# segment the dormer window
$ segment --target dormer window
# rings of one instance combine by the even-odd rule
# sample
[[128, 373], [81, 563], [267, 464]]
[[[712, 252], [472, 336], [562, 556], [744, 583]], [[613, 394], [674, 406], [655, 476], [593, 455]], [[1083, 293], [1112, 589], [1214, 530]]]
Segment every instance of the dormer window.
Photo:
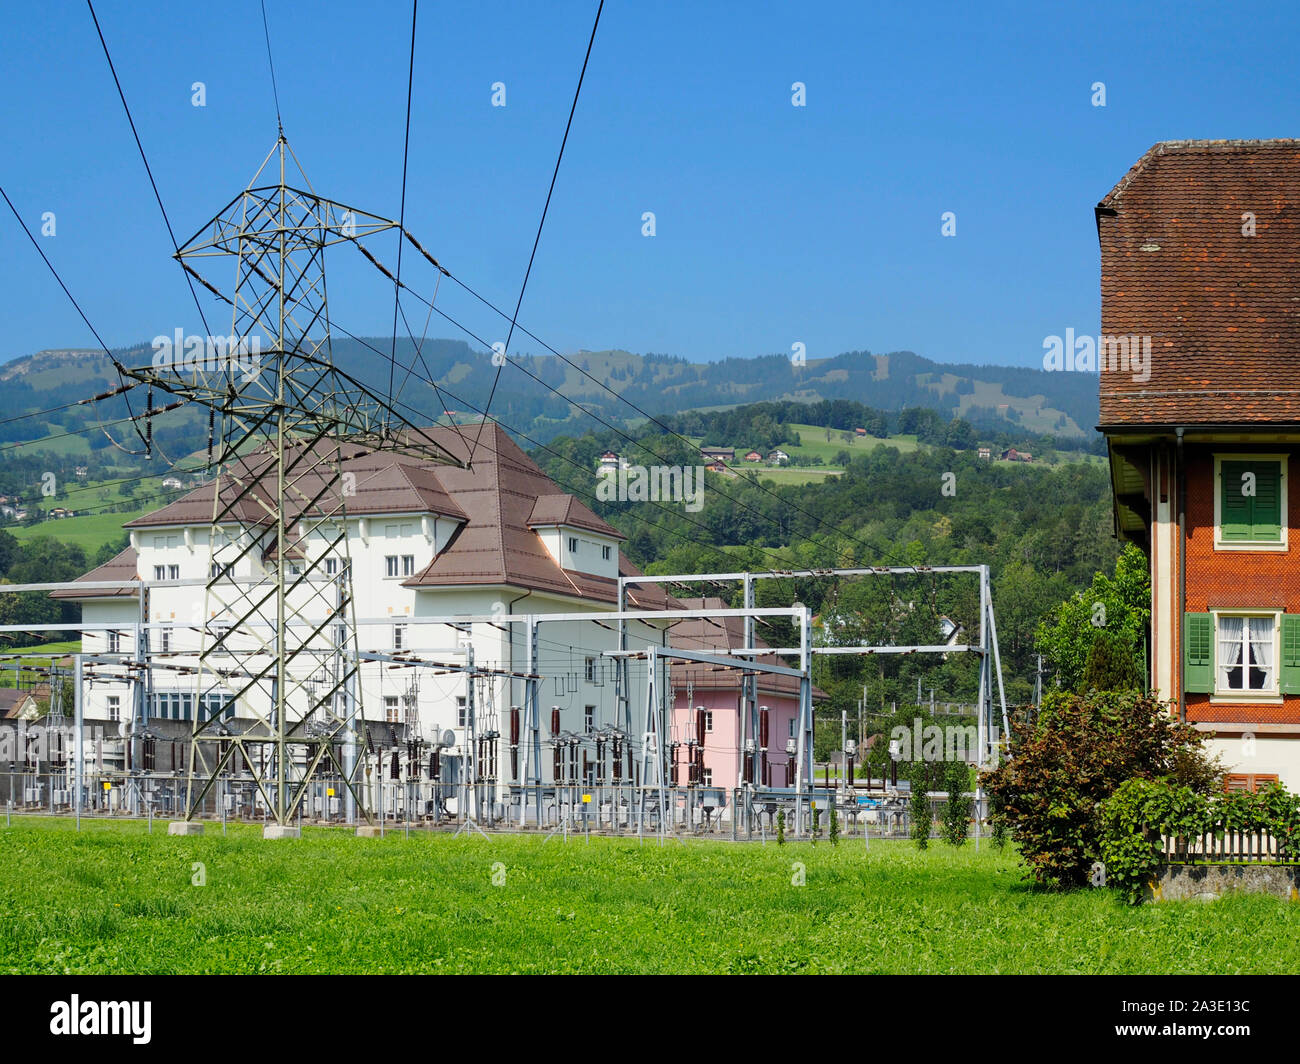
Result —
[[579, 541], [577, 537], [570, 536], [568, 539], [568, 548], [570, 553], [576, 554], [578, 550]]
[[609, 561], [611, 558], [611, 554], [612, 548], [608, 545], [602, 545], [602, 560]]

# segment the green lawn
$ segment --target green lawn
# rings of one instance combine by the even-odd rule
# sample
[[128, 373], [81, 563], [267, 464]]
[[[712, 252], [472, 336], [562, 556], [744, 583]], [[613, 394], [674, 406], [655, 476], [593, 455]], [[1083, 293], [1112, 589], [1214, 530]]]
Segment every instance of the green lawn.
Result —
[[[266, 842], [255, 826], [209, 827], [205, 837], [168, 837], [161, 821], [148, 836], [144, 825], [85, 821], [79, 835], [70, 822], [25, 818], [0, 831], [0, 971], [9, 972], [1178, 972], [1300, 972], [1300, 906], [1260, 896], [1130, 907], [1105, 890], [1052, 895], [1027, 889], [1013, 854], [936, 845], [922, 854], [910, 844], [852, 841], [776, 846], [624, 839], [453, 838], [446, 834], [359, 840], [341, 829], [304, 829], [303, 840]], [[805, 865], [806, 885], [792, 885], [795, 861]], [[196, 861], [202, 862], [206, 885], [192, 885]]]
[[914, 434], [891, 436], [883, 439], [870, 436], [853, 438], [851, 442], [844, 439], [842, 430], [831, 430], [831, 441], [826, 441], [826, 428], [801, 424], [791, 424], [790, 428], [799, 434], [801, 442], [799, 446], [781, 445], [791, 456], [800, 455], [807, 457], [821, 456], [828, 465], [832, 464], [836, 454], [847, 449], [851, 456], [867, 452], [881, 446], [893, 447], [904, 453], [910, 453], [922, 447]]
[[7, 529], [20, 541], [46, 535], [65, 544], [82, 546], [88, 557], [92, 557], [103, 544], [119, 539], [123, 533], [123, 524], [158, 507], [125, 512], [93, 514], [56, 520], [47, 520], [35, 525]]

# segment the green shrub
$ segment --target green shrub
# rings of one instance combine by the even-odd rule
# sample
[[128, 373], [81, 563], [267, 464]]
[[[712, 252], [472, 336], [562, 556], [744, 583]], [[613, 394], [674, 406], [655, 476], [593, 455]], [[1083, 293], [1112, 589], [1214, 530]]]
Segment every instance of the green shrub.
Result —
[[945, 788], [949, 794], [943, 812], [943, 830], [945, 839], [952, 845], [959, 846], [965, 843], [973, 803], [971, 797], [965, 793], [970, 788], [971, 774], [969, 766], [965, 762], [953, 760], [947, 763], [945, 770]]
[[911, 793], [910, 797], [911, 835], [921, 850], [927, 849], [932, 823], [927, 791], [929, 784], [929, 773], [926, 763], [918, 760], [912, 763], [909, 778]]
[[1047, 697], [1034, 723], [1018, 718], [1013, 724], [1012, 757], [984, 776], [984, 784], [1036, 882], [1074, 888], [1086, 884], [1092, 865], [1100, 858], [1098, 806], [1129, 780], [1166, 778], [1196, 794], [1212, 793], [1221, 777], [1221, 768], [1201, 751], [1202, 736], [1191, 726], [1177, 721], [1164, 703], [1132, 692], [1093, 692], [1083, 696], [1054, 693]]
[[1275, 784], [1263, 792], [1203, 795], [1186, 786], [1144, 779], [1131, 779], [1120, 786], [1099, 808], [1100, 850], [1106, 885], [1116, 888], [1133, 904], [1141, 900], [1144, 888], [1152, 881], [1163, 859], [1162, 838], [1173, 839], [1176, 852], [1185, 848], [1189, 860], [1195, 860], [1194, 841], [1205, 835], [1222, 839], [1226, 832], [1254, 833], [1268, 831], [1278, 842], [1278, 857], [1293, 856], [1300, 836], [1300, 797]]

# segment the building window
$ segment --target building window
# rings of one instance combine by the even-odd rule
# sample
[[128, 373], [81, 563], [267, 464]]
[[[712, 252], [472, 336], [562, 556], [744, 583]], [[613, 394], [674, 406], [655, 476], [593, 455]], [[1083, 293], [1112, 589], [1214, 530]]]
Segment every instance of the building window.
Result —
[[177, 580], [180, 578], [179, 565], [169, 565], [167, 568], [167, 578], [170, 580]]
[[385, 719], [387, 723], [395, 724], [399, 722], [398, 698], [395, 696], [384, 696]]
[[154, 581], [161, 581], [165, 579], [166, 566], [160, 565], [156, 565], [153, 567], [154, 577]]
[[608, 545], [602, 545], [602, 559], [607, 561], [611, 559], [611, 547]]
[[1279, 783], [1279, 776], [1275, 774], [1228, 774], [1224, 780], [1224, 791], [1230, 793], [1244, 792], [1256, 793]]
[[111, 654], [116, 654], [121, 652], [121, 633], [118, 631], [107, 631], [107, 652]]
[[467, 700], [465, 696], [457, 696], [456, 700], [457, 712], [457, 727], [463, 728], [467, 726]]
[[210, 580], [223, 579], [232, 579], [233, 563], [224, 564], [213, 561], [210, 565]]
[[788, 738], [796, 738], [796, 722], [794, 717], [791, 717], [788, 723]]
[[712, 787], [713, 783], [713, 770], [710, 768], [704, 768], [702, 772], [702, 785], [705, 787]]
[[705, 726], [705, 733], [713, 733], [713, 714], [711, 710], [702, 710]]
[[1281, 456], [1263, 456], [1236, 455], [1215, 457], [1215, 548], [1220, 549], [1284, 549], [1287, 539], [1287, 497], [1286, 482], [1287, 460]]
[[414, 555], [403, 555], [401, 558], [401, 570], [403, 576], [413, 576], [415, 571], [414, 559]]
[[213, 625], [211, 630], [212, 636], [212, 645], [217, 653], [229, 653], [230, 649], [228, 638], [232, 625], [225, 623]]
[[109, 695], [106, 699], [108, 717], [111, 722], [120, 722], [121, 717], [120, 712], [120, 696], [116, 695]]
[[397, 577], [399, 574], [399, 560], [397, 555], [385, 556], [386, 577]]
[[393, 624], [393, 649], [399, 651], [407, 648], [407, 626], [404, 624]]
[[577, 553], [579, 541], [577, 537], [568, 537], [568, 548], [570, 553]]
[[164, 653], [170, 652], [171, 648], [171, 633], [170, 629], [165, 628], [160, 631], [160, 651]]
[[325, 572], [327, 576], [336, 576], [338, 573], [338, 559], [333, 557], [329, 557], [325, 559]]
[[1277, 689], [1277, 677], [1275, 645], [1276, 625], [1274, 616], [1246, 616], [1219, 615], [1217, 619], [1216, 676], [1218, 692], [1232, 694], [1244, 691], [1274, 693]]
[[585, 733], [589, 735], [594, 733], [595, 729], [595, 719], [596, 707], [593, 705], [587, 705], [584, 709], [584, 727]]
[[596, 683], [596, 659], [593, 657], [585, 657], [585, 678], [588, 683]]

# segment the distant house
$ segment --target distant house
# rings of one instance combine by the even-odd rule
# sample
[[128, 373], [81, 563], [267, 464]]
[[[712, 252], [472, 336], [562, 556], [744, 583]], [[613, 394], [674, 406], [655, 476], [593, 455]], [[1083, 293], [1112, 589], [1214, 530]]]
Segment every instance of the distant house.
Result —
[[607, 451], [600, 456], [599, 463], [599, 469], [601, 472], [618, 470], [622, 464], [620, 456], [617, 452]]
[[991, 460], [991, 447], [979, 447], [977, 453], [978, 458], [982, 460]]
[[786, 452], [778, 449], [771, 452], [768, 456], [769, 463], [777, 465], [783, 465], [789, 463], [790, 457]]
[[755, 450], [750, 450], [744, 457], [746, 462], [760, 462], [762, 459], [762, 454]]
[[945, 615], [940, 615], [939, 624], [944, 644], [949, 646], [957, 645], [960, 636], [964, 630], [964, 626]]
[[170, 476], [163, 479], [162, 486], [165, 489], [180, 489], [184, 487], [182, 480], [176, 476]]
[[710, 472], [726, 474], [729, 471], [725, 463], [720, 460], [711, 460], [706, 462], [704, 468]]
[[74, 471], [76, 478], [84, 478], [88, 476], [88, 467], [84, 466], [77, 466]]
[[35, 718], [37, 710], [37, 701], [29, 691], [23, 691], [12, 689], [0, 689], [0, 719], [7, 719], [12, 720], [21, 719], [30, 720]]
[[700, 452], [702, 457], [706, 459], [714, 459], [727, 462], [732, 462], [735, 458], [735, 452], [734, 448], [728, 447], [701, 447]]
[[854, 429], [855, 436], [859, 437], [863, 437], [867, 436], [867, 429], [859, 427]]
[[1011, 448], [1001, 453], [1001, 459], [1006, 461], [1021, 462], [1032, 462], [1032, 455], [1027, 452], [1021, 452]]
[[55, 519], [62, 519], [74, 516], [75, 512], [65, 508], [59, 507], [51, 510], [49, 513], [50, 518]]

